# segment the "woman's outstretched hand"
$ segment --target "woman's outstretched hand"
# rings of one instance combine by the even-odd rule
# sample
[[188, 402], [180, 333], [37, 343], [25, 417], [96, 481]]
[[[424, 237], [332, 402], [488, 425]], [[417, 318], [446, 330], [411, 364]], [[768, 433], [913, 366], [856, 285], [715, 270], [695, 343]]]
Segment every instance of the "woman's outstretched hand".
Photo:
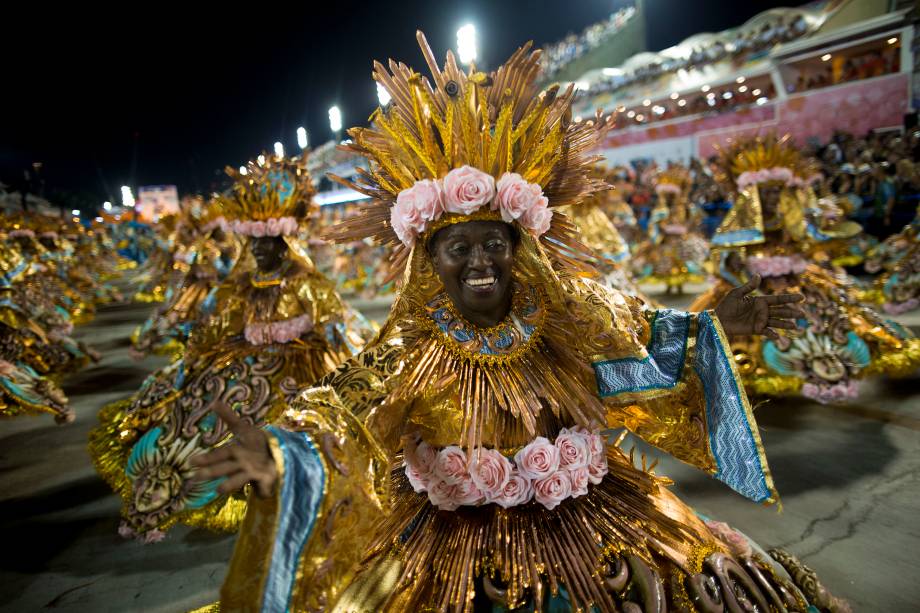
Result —
[[196, 478], [202, 481], [220, 478], [226, 478], [217, 490], [223, 494], [232, 492], [241, 488], [247, 483], [252, 483], [257, 494], [262, 497], [270, 497], [277, 477], [277, 471], [265, 432], [242, 420], [229, 406], [222, 402], [216, 402], [210, 408], [227, 424], [234, 437], [228, 444], [193, 459], [192, 463], [198, 468]]
[[760, 275], [754, 274], [747, 283], [731, 290], [715, 308], [716, 314], [724, 330], [727, 335], [742, 335], [763, 334], [772, 339], [778, 338], [777, 329], [797, 330], [795, 319], [805, 316], [803, 310], [794, 304], [805, 300], [802, 294], [782, 294], [762, 296], [750, 296], [752, 292], [759, 288], [761, 281]]

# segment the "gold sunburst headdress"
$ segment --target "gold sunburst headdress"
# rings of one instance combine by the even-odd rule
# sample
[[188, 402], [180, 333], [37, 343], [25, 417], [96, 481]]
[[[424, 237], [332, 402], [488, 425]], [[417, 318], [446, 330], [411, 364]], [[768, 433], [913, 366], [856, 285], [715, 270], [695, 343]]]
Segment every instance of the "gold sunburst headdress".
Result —
[[678, 195], [685, 193], [689, 188], [691, 182], [689, 172], [681, 166], [672, 166], [659, 172], [654, 178], [655, 190], [660, 193], [672, 193]]
[[439, 67], [422, 32], [416, 36], [432, 76], [432, 82], [405, 65], [391, 60], [388, 68], [376, 61], [372, 77], [391, 94], [391, 103], [371, 115], [372, 127], [348, 130], [353, 142], [342, 147], [371, 161], [370, 171], [360, 169], [355, 179], [330, 178], [372, 198], [355, 216], [327, 231], [327, 237], [339, 243], [369, 238], [393, 247], [394, 270], [403, 270], [415, 246], [446, 225], [474, 219], [500, 219], [517, 225], [557, 264], [576, 267], [588, 251], [577, 241], [575, 227], [553, 208], [576, 203], [593, 192], [608, 188], [604, 181], [590, 175], [598, 156], [587, 155], [613, 121], [598, 114], [591, 121], [572, 121], [573, 86], [561, 92], [556, 85], [540, 94], [537, 84], [540, 51], [531, 51], [531, 42], [520, 48], [495, 72], [462, 71], [449, 50], [444, 67]]
[[256, 162], [250, 161], [244, 171], [228, 167], [224, 170], [233, 180], [230, 196], [220, 197], [220, 204], [231, 230], [241, 235], [257, 237], [266, 236], [296, 236], [300, 231], [300, 227], [308, 218], [315, 190], [307, 168], [306, 155], [298, 157], [283, 157], [261, 154]]
[[735, 139], [729, 142], [728, 146], [720, 149], [717, 163], [718, 179], [732, 189], [742, 190], [766, 182], [775, 181], [787, 185], [792, 185], [796, 176], [796, 170], [801, 163], [799, 151], [794, 148], [790, 135], [779, 137], [773, 134]]
[[[733, 247], [763, 243], [764, 239], [764, 220], [759, 187], [768, 184], [777, 184], [783, 187], [798, 187], [797, 171], [801, 166], [801, 156], [792, 143], [789, 135], [778, 137], [774, 134], [734, 139], [724, 148], [719, 148], [719, 155], [715, 167], [715, 177], [728, 191], [736, 194], [735, 203], [722, 222], [712, 239], [712, 244], [717, 247]], [[795, 229], [795, 234], [800, 234], [801, 216], [797, 210], [788, 210], [789, 216], [780, 216], [779, 222]]]

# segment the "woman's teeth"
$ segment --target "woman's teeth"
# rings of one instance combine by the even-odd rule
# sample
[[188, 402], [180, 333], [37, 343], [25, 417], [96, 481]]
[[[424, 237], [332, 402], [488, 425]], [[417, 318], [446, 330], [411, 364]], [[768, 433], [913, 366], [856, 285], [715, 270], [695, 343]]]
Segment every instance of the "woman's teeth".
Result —
[[491, 277], [475, 278], [470, 278], [463, 280], [467, 285], [473, 287], [481, 287], [491, 285], [496, 282], [496, 277], [490, 276]]

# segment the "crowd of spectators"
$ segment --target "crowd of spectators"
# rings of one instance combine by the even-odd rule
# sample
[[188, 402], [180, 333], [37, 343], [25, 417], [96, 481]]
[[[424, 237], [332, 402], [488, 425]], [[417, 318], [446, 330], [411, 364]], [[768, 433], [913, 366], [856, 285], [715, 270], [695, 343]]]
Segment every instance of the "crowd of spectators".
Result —
[[678, 97], [628, 110], [624, 108], [619, 109], [618, 127], [627, 127], [635, 125], [643, 125], [680, 117], [703, 114], [717, 114], [734, 111], [756, 104], [762, 104], [774, 98], [776, 93], [771, 81], [766, 81], [759, 86], [734, 83], [730, 85], [715, 87], [706, 92], [701, 91], [688, 96]]
[[[920, 199], [920, 130], [904, 132], [896, 131], [873, 133], [860, 137], [840, 131], [827, 143], [810, 143], [802, 148], [803, 153], [818, 160], [822, 179], [814, 186], [817, 197], [832, 197], [849, 218], [860, 223], [866, 231], [880, 240], [900, 230], [915, 217]], [[693, 182], [689, 197], [691, 203], [698, 212], [696, 216], [700, 232], [711, 238], [731, 206], [731, 195], [715, 179], [711, 160], [692, 159], [689, 167]], [[629, 187], [622, 192], [631, 206], [640, 227], [647, 231], [648, 219], [656, 198], [652, 182], [658, 168], [654, 162], [639, 160], [633, 162], [628, 173]]]
[[777, 19], [746, 31], [739, 30], [731, 40], [715, 40], [708, 44], [697, 47], [686, 58], [672, 58], [648, 64], [624, 74], [612, 74], [583, 91], [583, 95], [593, 95], [606, 92], [614, 92], [631, 86], [644, 84], [656, 79], [667, 73], [700, 68], [704, 65], [728, 59], [740, 62], [751, 56], [767, 51], [777, 45], [799, 38], [808, 32], [808, 23], [802, 13], [790, 17]]
[[821, 68], [815, 68], [813, 64], [806, 64], [801, 67], [795, 80], [788, 85], [790, 93], [810, 90], [895, 73], [900, 71], [900, 46], [893, 44], [886, 44], [884, 48], [866, 51], [846, 58], [839, 66], [828, 59]]
[[562, 40], [544, 47], [541, 61], [544, 77], [550, 79], [561, 69], [569, 63], [596, 48], [606, 39], [620, 30], [635, 14], [635, 7], [626, 7], [612, 14], [605, 20], [591, 25], [579, 34], [570, 33]]

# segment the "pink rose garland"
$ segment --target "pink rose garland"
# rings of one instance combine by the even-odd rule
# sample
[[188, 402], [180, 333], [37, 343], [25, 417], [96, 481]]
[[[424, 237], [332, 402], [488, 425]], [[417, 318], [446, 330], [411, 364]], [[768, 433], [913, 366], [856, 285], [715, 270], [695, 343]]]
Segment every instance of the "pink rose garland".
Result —
[[271, 218], [265, 221], [249, 220], [235, 220], [229, 223], [225, 221], [221, 223], [221, 227], [227, 227], [235, 233], [246, 236], [254, 237], [277, 236], [292, 236], [298, 233], [298, 223], [296, 219], [292, 217], [281, 217], [279, 218]]
[[586, 495], [590, 484], [598, 485], [607, 473], [606, 445], [600, 434], [579, 427], [561, 430], [554, 443], [543, 437], [538, 437], [518, 452], [512, 461], [495, 449], [477, 448], [468, 456], [459, 446], [450, 446], [437, 451], [424, 441], [408, 441], [405, 445], [405, 474], [416, 493], [426, 492], [431, 503], [442, 510], [452, 511], [461, 506], [494, 503], [506, 508], [521, 505], [533, 500], [552, 510], [565, 499]]
[[739, 188], [744, 188], [761, 183], [771, 181], [776, 181], [781, 182], [787, 185], [794, 185], [795, 176], [791, 169], [784, 167], [774, 167], [755, 171], [747, 171], [738, 176], [736, 182]]
[[451, 170], [442, 180], [427, 179], [418, 181], [411, 187], [400, 192], [391, 211], [390, 224], [399, 240], [408, 247], [413, 246], [418, 238], [430, 225], [444, 214], [449, 213], [469, 216], [488, 204], [491, 210], [500, 212], [503, 221], [509, 223], [516, 221], [539, 237], [549, 229], [553, 213], [539, 185], [527, 182], [517, 173], [504, 173], [496, 184], [492, 176], [471, 166]]

